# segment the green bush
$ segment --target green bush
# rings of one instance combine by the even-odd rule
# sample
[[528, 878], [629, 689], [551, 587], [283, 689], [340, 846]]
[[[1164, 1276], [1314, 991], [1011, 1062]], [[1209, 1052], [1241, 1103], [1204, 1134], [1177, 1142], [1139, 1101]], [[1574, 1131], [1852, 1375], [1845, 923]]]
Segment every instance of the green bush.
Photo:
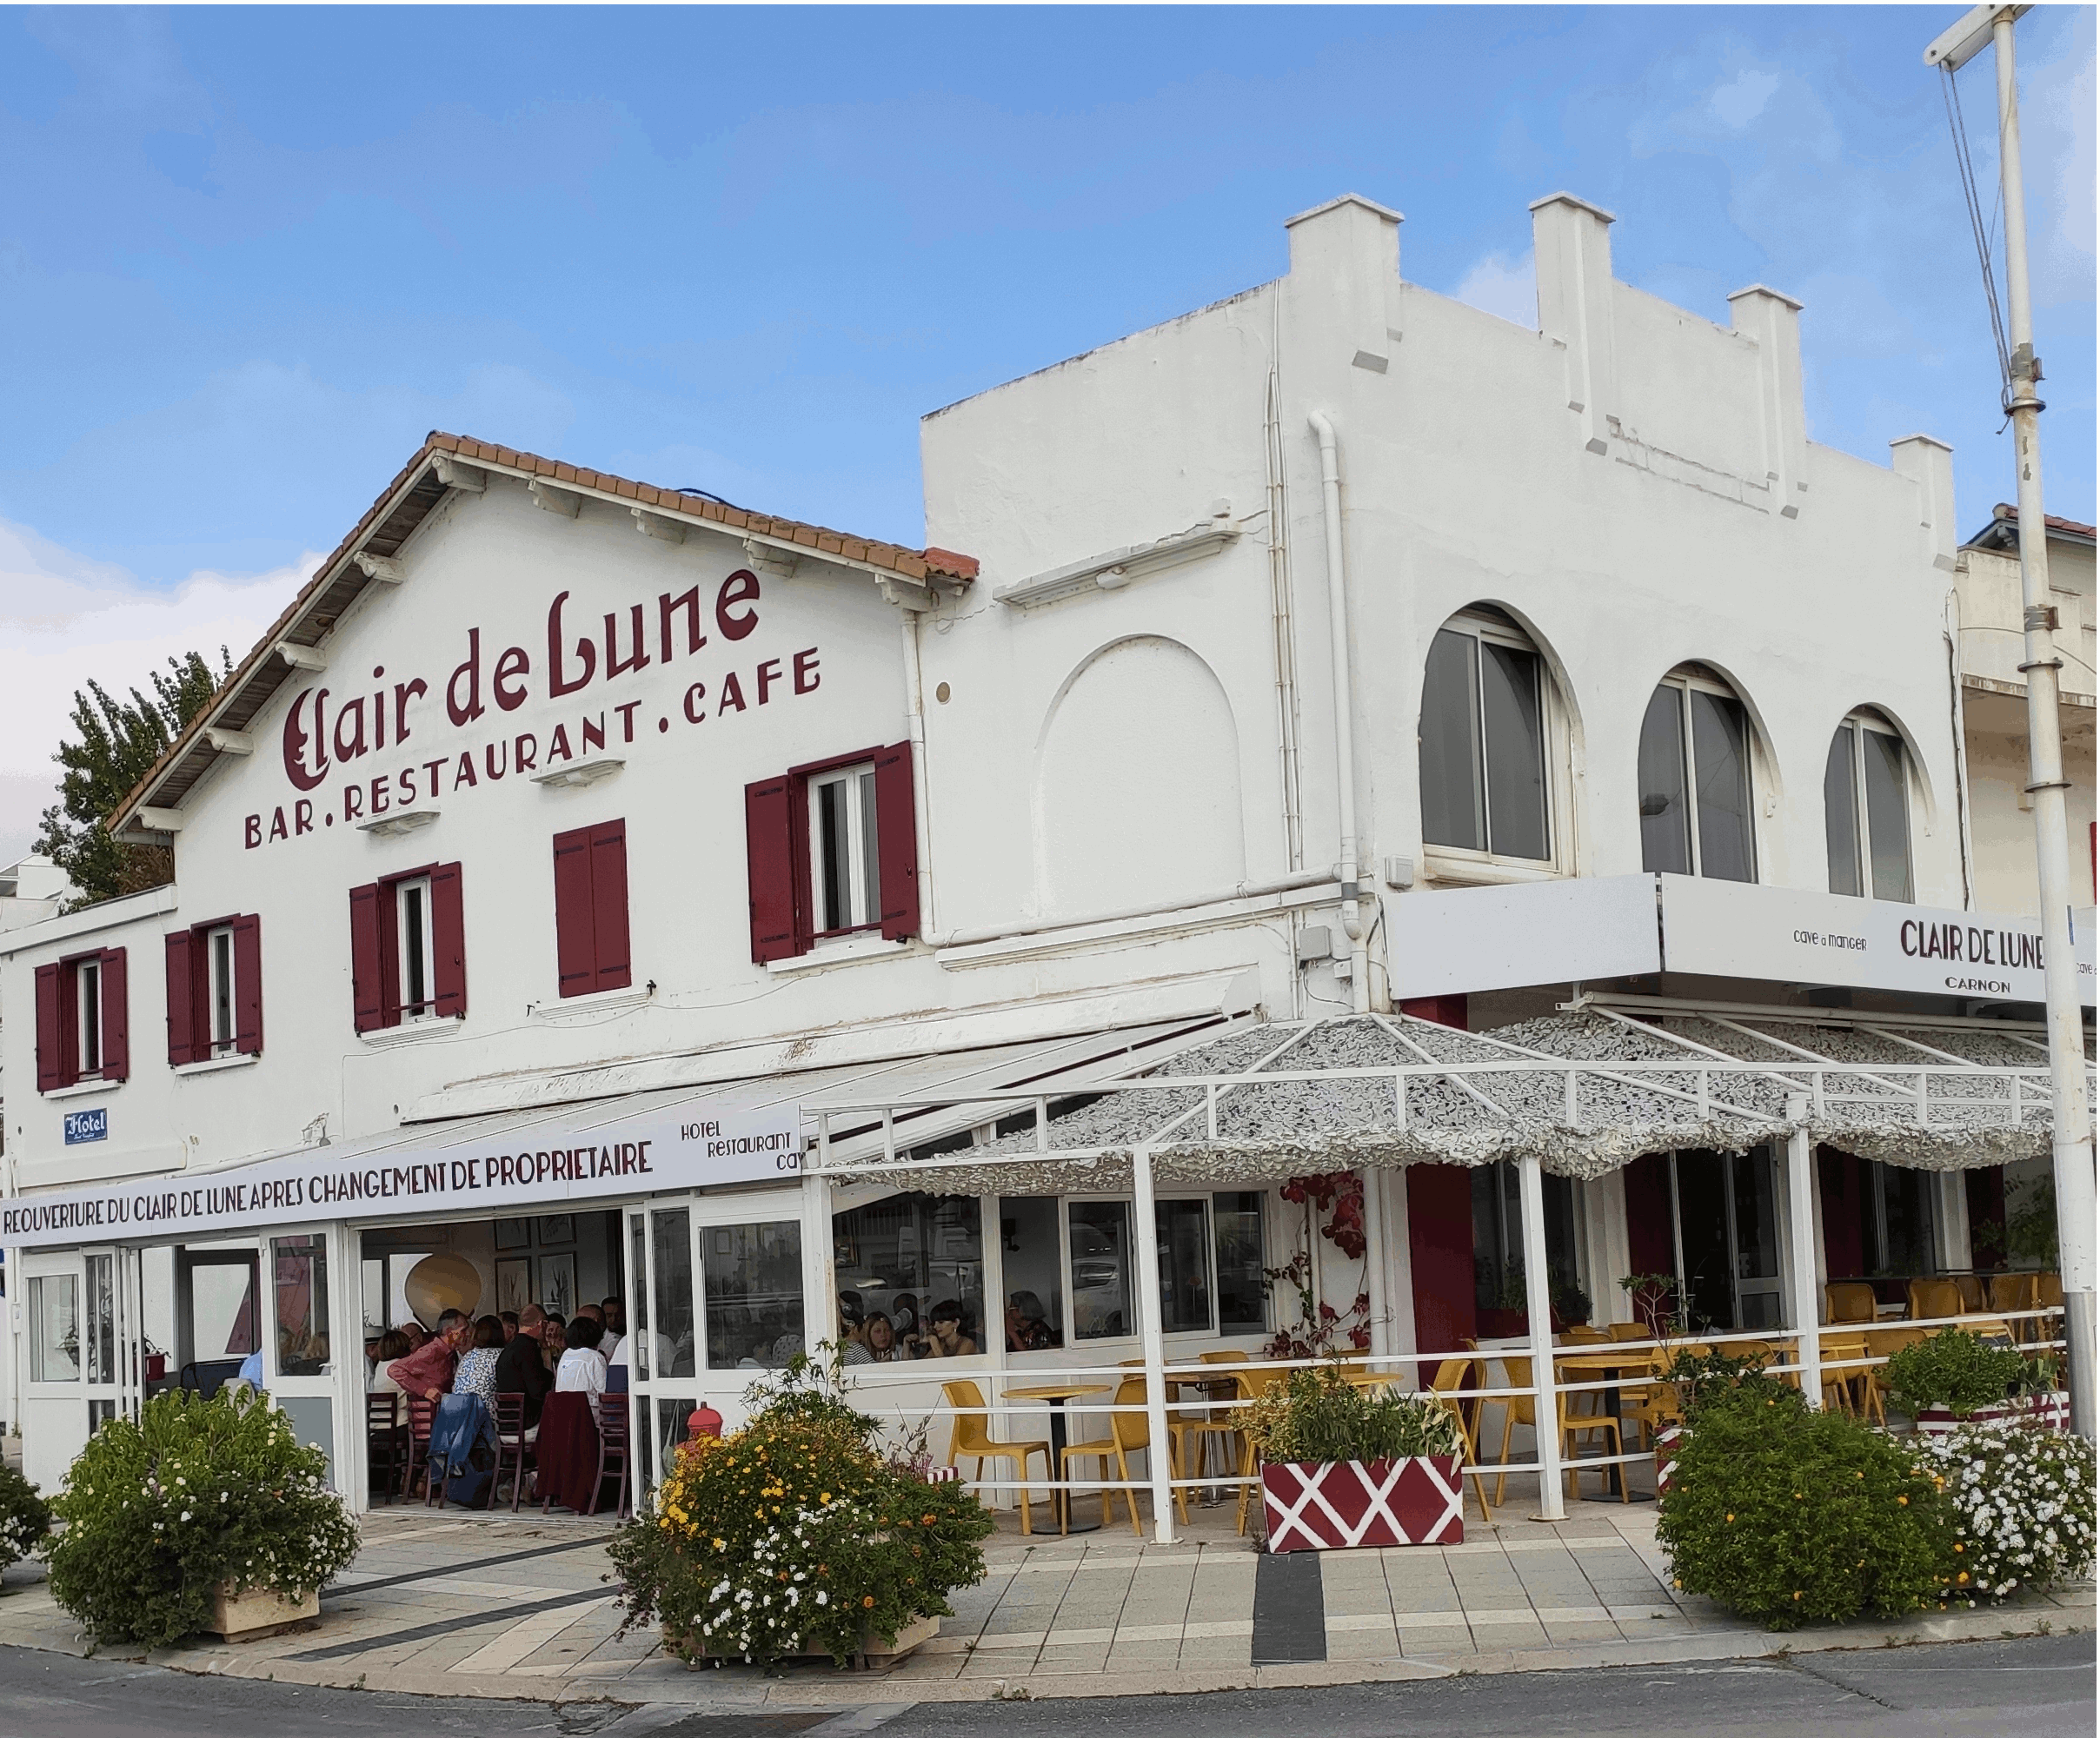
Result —
[[852, 1407], [839, 1390], [837, 1371], [798, 1357], [784, 1376], [764, 1382], [748, 1396], [761, 1406], [746, 1427], [722, 1440], [702, 1438], [680, 1449], [646, 1508], [609, 1542], [628, 1628], [655, 1619], [672, 1651], [690, 1661], [710, 1655], [766, 1662], [802, 1653], [827, 1652], [842, 1664], [872, 1636], [891, 1639], [915, 1619], [950, 1614], [947, 1593], [983, 1579], [981, 1542], [995, 1525], [975, 1496], [957, 1482], [928, 1486], [920, 1470], [884, 1459], [872, 1444], [877, 1423]]
[[1670, 1558], [1677, 1584], [1775, 1629], [1915, 1610], [1945, 1594], [1952, 1540], [1934, 1484], [1892, 1438], [1834, 1413], [1809, 1410], [1796, 1390], [1754, 1375], [1733, 1388], [1713, 1387], [1698, 1400], [1658, 1509], [1658, 1536]]
[[1463, 1443], [1457, 1422], [1449, 1410], [1436, 1401], [1386, 1388], [1373, 1390], [1348, 1383], [1338, 1365], [1293, 1370], [1287, 1382], [1271, 1390], [1241, 1415], [1260, 1458], [1268, 1463], [1368, 1461], [1458, 1455]]
[[50, 1527], [50, 1510], [36, 1487], [18, 1470], [0, 1462], [0, 1573], [37, 1549]]
[[2002, 1403], [2030, 1379], [2028, 1361], [2017, 1348], [1990, 1346], [1978, 1336], [1957, 1329], [1950, 1329], [1891, 1355], [1884, 1376], [1898, 1407], [1913, 1416], [1924, 1408], [1944, 1408], [1963, 1419], [1980, 1407]]
[[76, 1458], [52, 1508], [66, 1527], [48, 1549], [52, 1595], [99, 1641], [167, 1646], [204, 1627], [215, 1588], [268, 1589], [294, 1598], [325, 1585], [355, 1558], [360, 1543], [356, 1523], [342, 1500], [322, 1487], [327, 1461], [320, 1450], [298, 1443], [285, 1416], [264, 1398], [246, 1396], [203, 1398], [177, 1389], [147, 1400], [136, 1422], [121, 1416], [103, 1424]]

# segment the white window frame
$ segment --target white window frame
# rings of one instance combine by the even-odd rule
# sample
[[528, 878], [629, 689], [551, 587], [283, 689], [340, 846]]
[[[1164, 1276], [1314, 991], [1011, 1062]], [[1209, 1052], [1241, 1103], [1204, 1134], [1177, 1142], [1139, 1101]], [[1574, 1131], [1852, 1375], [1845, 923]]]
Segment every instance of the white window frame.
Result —
[[76, 1080], [83, 1081], [101, 1079], [104, 1065], [103, 1041], [103, 975], [100, 957], [90, 957], [73, 963], [76, 1036]]
[[[807, 791], [810, 866], [811, 922], [817, 940], [847, 936], [877, 927], [881, 920], [878, 863], [873, 854], [877, 847], [874, 761], [868, 760], [828, 769], [808, 776]], [[823, 834], [823, 793], [830, 787], [842, 787], [848, 884], [841, 902], [847, 922], [829, 927], [821, 926], [828, 902], [830, 867]]]
[[1916, 888], [1916, 867], [1912, 843], [1912, 818], [1915, 807], [1911, 757], [1904, 737], [1877, 713], [1864, 708], [1848, 714], [1837, 728], [1851, 730], [1851, 754], [1854, 864], [1859, 898], [1877, 899], [1873, 885], [1871, 822], [1867, 794], [1864, 733], [1871, 731], [1893, 740], [1898, 747], [1897, 764], [1901, 766], [1904, 820], [1903, 846], [1907, 892], [1897, 903], [1912, 903]]
[[[237, 975], [237, 950], [233, 925], [226, 924], [209, 928], [204, 934], [207, 997], [206, 1022], [210, 1053], [215, 1058], [234, 1053], [238, 1038]], [[220, 1016], [224, 1013], [223, 1031]]]
[[1703, 878], [1698, 787], [1698, 779], [1690, 700], [1691, 693], [1702, 691], [1732, 701], [1743, 710], [1744, 748], [1748, 787], [1747, 814], [1752, 874], [1747, 885], [1761, 885], [1765, 856], [1760, 835], [1761, 786], [1757, 733], [1746, 702], [1732, 685], [1696, 669], [1679, 668], [1666, 674], [1657, 687], [1673, 687], [1681, 693], [1678, 711], [1684, 769], [1690, 874]]
[[[406, 1025], [435, 1018], [435, 953], [430, 877], [420, 874], [391, 884], [395, 907], [400, 1023]], [[411, 996], [411, 988], [420, 976], [422, 996]], [[410, 910], [419, 912], [419, 920], [411, 925]]]
[[[1536, 640], [1503, 620], [1463, 610], [1439, 625], [1439, 628], [1529, 653], [1538, 660], [1542, 749], [1546, 758], [1545, 784], [1547, 858], [1531, 859], [1424, 840], [1422, 847], [1425, 878], [1449, 883], [1496, 884], [1530, 879], [1556, 879], [1572, 872], [1573, 853], [1570, 733], [1552, 666]], [[1478, 720], [1485, 754], [1485, 720]], [[1424, 689], [1426, 693], [1426, 648], [1424, 654]], [[1418, 713], [1418, 739], [1423, 725]]]

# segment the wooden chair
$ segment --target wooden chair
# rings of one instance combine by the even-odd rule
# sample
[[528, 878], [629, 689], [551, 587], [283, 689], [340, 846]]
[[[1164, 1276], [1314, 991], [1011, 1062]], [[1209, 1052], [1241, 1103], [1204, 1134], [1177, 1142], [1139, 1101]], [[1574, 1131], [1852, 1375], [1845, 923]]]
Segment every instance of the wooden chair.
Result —
[[[1109, 1461], [1113, 1460], [1129, 1510], [1134, 1534], [1142, 1535], [1135, 1490], [1130, 1488], [1129, 1456], [1153, 1451], [1144, 1380], [1124, 1378], [1115, 1391], [1108, 1437], [1069, 1445], [1063, 1449], [1060, 1476], [1070, 1477], [1069, 1464], [1077, 1459], [1100, 1462], [1104, 1527], [1112, 1523], [1114, 1490], [1107, 1487]], [[1176, 1478], [1180, 1476], [1180, 1457], [1171, 1436], [1169, 1445], [1170, 1469]], [[1177, 1486], [1174, 1494], [1180, 1517], [1186, 1523], [1186, 1492]], [[1071, 1503], [1067, 1499], [1060, 1516], [1060, 1531], [1067, 1531]]]
[[1872, 1323], [1877, 1319], [1877, 1304], [1873, 1286], [1867, 1282], [1847, 1281], [1827, 1284], [1824, 1288], [1826, 1323]]
[[409, 1468], [403, 1491], [404, 1499], [413, 1494], [416, 1473], [420, 1469], [425, 1482], [427, 1507], [429, 1483], [429, 1448], [437, 1403], [418, 1396], [404, 1396], [410, 1438]]
[[402, 1410], [403, 1395], [392, 1390], [366, 1394], [368, 1475], [383, 1472], [385, 1501], [390, 1506], [395, 1500], [397, 1474], [401, 1495], [405, 1498], [412, 1479], [413, 1443], [409, 1427]]
[[1913, 1278], [1907, 1284], [1907, 1316], [1912, 1322], [1956, 1317], [1963, 1313], [1960, 1289], [1951, 1280]]
[[605, 1480], [609, 1476], [617, 1476], [619, 1494], [615, 1517], [624, 1521], [629, 1510], [629, 1441], [630, 1423], [628, 1396], [607, 1393], [598, 1396], [597, 1416], [599, 1443], [596, 1477], [586, 1515], [595, 1514]]
[[1045, 1459], [1047, 1480], [1056, 1476], [1048, 1441], [1024, 1442], [995, 1441], [989, 1434], [987, 1405], [978, 1383], [969, 1380], [944, 1382], [941, 1391], [954, 1416], [947, 1466], [957, 1467], [964, 1456], [975, 1459], [974, 1482], [982, 1483], [984, 1460], [1008, 1460], [1014, 1463], [1023, 1535], [1032, 1532], [1030, 1502], [1027, 1481], [1028, 1459], [1040, 1452]]
[[512, 1469], [512, 1512], [518, 1512], [522, 1498], [522, 1483], [528, 1464], [537, 1460], [534, 1451], [537, 1433], [536, 1428], [528, 1430], [523, 1423], [525, 1396], [521, 1393], [497, 1393], [494, 1398], [493, 1409], [497, 1433], [497, 1456], [493, 1476], [495, 1490], [500, 1492], [506, 1461]]

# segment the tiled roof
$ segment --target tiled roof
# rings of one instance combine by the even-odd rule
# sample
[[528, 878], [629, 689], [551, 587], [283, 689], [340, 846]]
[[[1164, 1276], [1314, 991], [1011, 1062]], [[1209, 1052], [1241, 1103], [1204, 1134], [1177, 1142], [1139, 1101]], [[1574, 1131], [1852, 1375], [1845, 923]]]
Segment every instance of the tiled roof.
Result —
[[[2018, 546], [2017, 508], [2014, 505], [2001, 503], [1994, 505], [1992, 523], [1968, 541], [1970, 547], [2016, 551]], [[2048, 532], [2068, 539], [2091, 543], [2096, 540], [2096, 527], [2054, 515], [2044, 514], [2044, 523]]]
[[316, 647], [373, 580], [356, 558], [392, 557], [445, 495], [447, 486], [437, 474], [440, 459], [528, 481], [536, 480], [725, 533], [925, 587], [967, 586], [979, 574], [975, 559], [940, 548], [917, 549], [741, 508], [711, 498], [654, 485], [461, 435], [434, 430], [221, 687], [105, 823], [118, 832], [140, 806], [177, 805], [217, 757], [207, 730], [245, 730], [293, 671], [276, 647]]

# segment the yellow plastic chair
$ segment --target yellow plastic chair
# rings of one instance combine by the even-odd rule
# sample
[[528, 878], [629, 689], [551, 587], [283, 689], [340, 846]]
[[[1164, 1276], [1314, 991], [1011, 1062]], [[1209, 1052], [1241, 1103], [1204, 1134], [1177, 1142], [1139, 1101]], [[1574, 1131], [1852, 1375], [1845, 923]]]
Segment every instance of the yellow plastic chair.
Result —
[[[1246, 1534], [1251, 1505], [1259, 1483], [1257, 1451], [1252, 1437], [1242, 1432], [1242, 1444], [1239, 1465], [1239, 1493], [1237, 1532], [1241, 1537]], [[1245, 1403], [1257, 1400], [1287, 1381], [1287, 1372], [1273, 1369], [1236, 1372], [1237, 1398]]]
[[1984, 1277], [1973, 1272], [1953, 1276], [1953, 1282], [1959, 1291], [1963, 1314], [1982, 1314], [1988, 1307]]
[[1831, 1323], [1873, 1323], [1877, 1317], [1877, 1299], [1873, 1286], [1866, 1282], [1847, 1281], [1825, 1284], [1825, 1321]]
[[1561, 1337], [1564, 1343], [1570, 1345], [1606, 1343], [1612, 1338], [1608, 1330], [1586, 1323], [1568, 1327]]
[[[1566, 1390], [1556, 1389], [1558, 1423], [1561, 1442], [1565, 1476], [1570, 1494], [1579, 1496], [1580, 1438], [1594, 1435], [1609, 1436], [1611, 1455], [1623, 1454], [1618, 1419], [1605, 1414], [1571, 1414]], [[1499, 1460], [1506, 1465], [1515, 1427], [1521, 1423], [1537, 1428], [1535, 1395], [1525, 1394], [1505, 1397], [1505, 1429]], [[1525, 1388], [1532, 1383], [1532, 1359], [1499, 1353], [1512, 1388]], [[1505, 1494], [1506, 1472], [1498, 1476], [1495, 1501], [1499, 1505]], [[1622, 1500], [1631, 1502], [1629, 1483], [1620, 1468]], [[1611, 1468], [1592, 1468], [1605, 1481], [1607, 1493]]]
[[1912, 1322], [1956, 1317], [1963, 1313], [1960, 1289], [1950, 1279], [1911, 1279], [1907, 1285], [1907, 1316]]
[[999, 1441], [990, 1436], [985, 1399], [978, 1383], [968, 1379], [943, 1383], [941, 1393], [954, 1413], [954, 1425], [947, 1465], [958, 1468], [963, 1456], [975, 1459], [974, 1482], [982, 1483], [984, 1460], [1014, 1462], [1023, 1535], [1032, 1533], [1030, 1502], [1027, 1481], [1028, 1459], [1040, 1452], [1045, 1460], [1047, 1479], [1052, 1476], [1051, 1446], [1048, 1442]]
[[[1114, 1460], [1117, 1477], [1126, 1488], [1130, 1483], [1129, 1456], [1152, 1450], [1145, 1382], [1126, 1377], [1116, 1389], [1110, 1419], [1111, 1433], [1105, 1438], [1068, 1445], [1063, 1449], [1064, 1476], [1070, 1477], [1069, 1463], [1077, 1459], [1100, 1462], [1104, 1528], [1113, 1522], [1113, 1499], [1118, 1492], [1107, 1487], [1109, 1461]], [[1143, 1536], [1134, 1489], [1121, 1491], [1128, 1505], [1133, 1533]], [[1180, 1460], [1170, 1420], [1169, 1459], [1173, 1476], [1180, 1478]], [[1186, 1492], [1177, 1485], [1174, 1494], [1177, 1510], [1184, 1524], [1187, 1522]], [[1068, 1531], [1069, 1501], [1061, 1517], [1060, 1531]]]
[[1476, 1395], [1469, 1398], [1464, 1390], [1484, 1387], [1482, 1362], [1472, 1357], [1446, 1357], [1440, 1362], [1429, 1391], [1454, 1418], [1461, 1436], [1464, 1465], [1472, 1474], [1484, 1522], [1492, 1520], [1484, 1476], [1479, 1463], [1477, 1423], [1482, 1403]]
[[1608, 1338], [1615, 1343], [1647, 1340], [1656, 1337], [1645, 1323], [1638, 1322], [1610, 1323], [1607, 1331]]

